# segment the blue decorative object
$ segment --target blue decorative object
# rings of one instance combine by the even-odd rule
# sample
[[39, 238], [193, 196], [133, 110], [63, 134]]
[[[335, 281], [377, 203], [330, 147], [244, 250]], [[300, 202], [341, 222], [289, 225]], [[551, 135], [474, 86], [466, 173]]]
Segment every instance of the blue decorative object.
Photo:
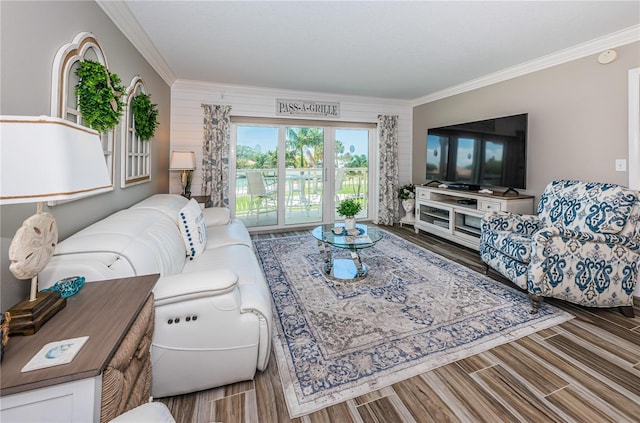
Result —
[[85, 277], [79, 276], [75, 276], [62, 279], [49, 288], [41, 290], [43, 292], [50, 291], [54, 291], [59, 293], [62, 298], [67, 298], [76, 294], [81, 289], [85, 282]]

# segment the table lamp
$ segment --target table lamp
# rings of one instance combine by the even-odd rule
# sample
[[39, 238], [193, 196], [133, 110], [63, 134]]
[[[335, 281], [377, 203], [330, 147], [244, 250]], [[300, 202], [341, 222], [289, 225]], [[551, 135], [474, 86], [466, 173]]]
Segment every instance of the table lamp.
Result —
[[182, 195], [185, 197], [190, 198], [191, 194], [190, 189], [191, 183], [192, 171], [196, 168], [195, 163], [195, 153], [190, 151], [173, 151], [171, 156], [170, 165], [170, 171], [181, 171], [181, 185], [183, 190]]
[[34, 334], [51, 317], [66, 305], [66, 301], [57, 292], [38, 292], [37, 274], [49, 263], [57, 244], [58, 234], [55, 218], [49, 213], [43, 211], [43, 202], [75, 199], [111, 190], [111, 181], [104, 157], [99, 132], [62, 119], [43, 116], [38, 117], [16, 116], [0, 116], [0, 205], [37, 202], [37, 213], [26, 219], [16, 233], [9, 247], [10, 270], [17, 279], [31, 279], [30, 296], [7, 311], [12, 315], [8, 333]]

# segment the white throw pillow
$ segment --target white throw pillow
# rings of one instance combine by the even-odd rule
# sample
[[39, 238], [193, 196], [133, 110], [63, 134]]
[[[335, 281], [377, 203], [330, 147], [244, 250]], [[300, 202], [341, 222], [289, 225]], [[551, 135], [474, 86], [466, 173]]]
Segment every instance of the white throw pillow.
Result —
[[218, 207], [212, 207], [208, 208], [205, 208], [203, 212], [205, 217], [207, 227], [221, 225], [226, 225], [230, 223], [230, 213], [228, 208]]
[[205, 218], [201, 208], [195, 199], [191, 199], [181, 210], [179, 214], [179, 223], [186, 249], [186, 254], [191, 261], [198, 255], [204, 251], [207, 242]]

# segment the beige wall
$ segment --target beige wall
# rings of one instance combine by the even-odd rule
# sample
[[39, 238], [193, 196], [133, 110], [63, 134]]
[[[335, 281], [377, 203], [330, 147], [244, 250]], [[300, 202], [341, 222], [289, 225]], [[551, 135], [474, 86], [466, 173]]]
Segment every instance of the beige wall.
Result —
[[[87, 31], [94, 33], [103, 48], [111, 71], [119, 75], [124, 85], [128, 86], [135, 74], [143, 78], [152, 102], [158, 105], [160, 124], [152, 141], [152, 182], [124, 189], [120, 189], [120, 136], [118, 130], [115, 146], [115, 176], [113, 192], [48, 208], [57, 220], [61, 240], [80, 229], [118, 210], [126, 207], [154, 193], [168, 191], [168, 177], [170, 114], [170, 88], [123, 35], [94, 1], [48, 1], [36, 2], [0, 1], [0, 93], [0, 113], [4, 115], [49, 115], [52, 65], [54, 57], [59, 48], [68, 43], [80, 32]], [[8, 248], [12, 238], [24, 219], [35, 212], [35, 204], [0, 206], [1, 247], [0, 252], [0, 307], [3, 312], [22, 298], [28, 296], [28, 282], [15, 280], [9, 271]], [[33, 173], [36, 169], [24, 169]]]
[[451, 124], [521, 113], [529, 113], [527, 190], [522, 192], [538, 196], [548, 182], [554, 179], [569, 178], [615, 183], [627, 186], [628, 182], [628, 172], [615, 172], [615, 160], [628, 157], [628, 70], [640, 67], [640, 42], [616, 48], [618, 59], [607, 65], [597, 63], [597, 54], [479, 89], [415, 107], [413, 119], [413, 180], [416, 184], [425, 182], [426, 133], [428, 128]]

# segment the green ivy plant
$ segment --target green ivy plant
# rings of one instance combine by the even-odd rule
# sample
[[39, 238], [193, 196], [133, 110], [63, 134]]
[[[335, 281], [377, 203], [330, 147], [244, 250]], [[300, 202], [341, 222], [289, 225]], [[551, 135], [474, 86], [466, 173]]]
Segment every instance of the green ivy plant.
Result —
[[103, 64], [90, 60], [83, 60], [76, 71], [79, 81], [76, 87], [76, 94], [78, 98], [78, 107], [86, 124], [97, 131], [104, 133], [113, 128], [118, 124], [123, 111], [124, 104], [121, 100], [121, 96], [125, 89], [121, 84], [121, 81], [117, 74], [109, 72]]
[[141, 93], [134, 97], [131, 104], [134, 120], [136, 133], [142, 141], [148, 140], [154, 136], [155, 130], [158, 124], [157, 118], [158, 112], [156, 105], [151, 103], [150, 96], [144, 93]]
[[362, 204], [355, 199], [348, 198], [341, 201], [336, 210], [339, 216], [347, 217], [348, 218], [356, 216], [362, 209]]

